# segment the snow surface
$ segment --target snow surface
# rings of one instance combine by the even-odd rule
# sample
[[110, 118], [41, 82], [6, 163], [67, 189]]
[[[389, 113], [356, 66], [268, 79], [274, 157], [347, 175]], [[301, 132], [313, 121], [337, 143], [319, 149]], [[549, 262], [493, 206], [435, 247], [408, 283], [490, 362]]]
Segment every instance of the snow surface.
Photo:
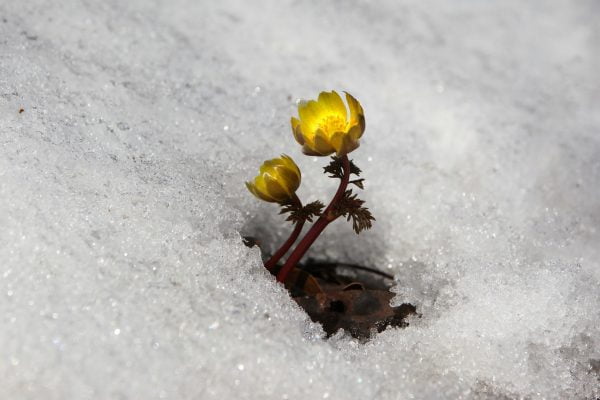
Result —
[[[328, 1], [41, 1], [2, 0], [0, 8], [0, 399], [271, 399], [594, 398], [600, 395], [600, 99], [600, 4], [596, 1]], [[368, 180], [364, 197], [378, 220], [373, 230], [356, 237], [346, 222], [332, 225], [309, 254], [316, 258], [356, 262], [389, 270], [396, 275], [396, 301], [417, 304], [422, 315], [405, 330], [388, 329], [363, 346], [342, 333], [328, 340], [262, 268], [259, 249], [244, 247], [240, 235], [256, 235], [270, 251], [290, 231], [273, 205], [257, 202], [243, 187], [262, 161], [285, 152], [296, 159], [304, 173], [300, 196], [307, 201], [330, 196], [336, 185], [320, 173], [327, 160], [302, 156], [288, 126], [296, 101], [333, 88], [352, 92], [366, 108], [367, 130], [360, 148], [352, 155]]]

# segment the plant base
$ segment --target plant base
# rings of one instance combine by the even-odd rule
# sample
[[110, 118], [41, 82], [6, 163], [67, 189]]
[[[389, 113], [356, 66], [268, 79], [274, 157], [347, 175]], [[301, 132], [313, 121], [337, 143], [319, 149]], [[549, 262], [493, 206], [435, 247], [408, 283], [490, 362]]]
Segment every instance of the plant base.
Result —
[[[323, 263], [310, 260], [305, 264], [300, 265], [290, 277], [287, 286], [293, 298], [307, 313], [313, 321], [321, 324], [328, 337], [342, 329], [354, 337], [362, 341], [366, 341], [372, 337], [374, 333], [382, 331], [389, 327], [396, 327], [403, 328], [408, 326], [407, 318], [411, 315], [418, 315], [414, 306], [410, 304], [405, 304], [395, 307], [388, 305], [395, 294], [390, 291], [392, 277], [382, 272], [357, 265], [334, 263]], [[273, 273], [278, 273], [276, 268]]]

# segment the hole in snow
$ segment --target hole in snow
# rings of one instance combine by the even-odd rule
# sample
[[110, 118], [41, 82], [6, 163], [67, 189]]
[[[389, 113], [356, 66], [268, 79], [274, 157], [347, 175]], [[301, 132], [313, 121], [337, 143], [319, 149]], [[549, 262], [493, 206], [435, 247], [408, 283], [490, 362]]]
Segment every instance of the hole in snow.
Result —
[[[396, 294], [390, 291], [394, 278], [385, 272], [365, 266], [344, 263], [324, 262], [309, 259], [304, 263], [297, 266], [288, 276], [286, 286], [291, 296], [306, 312], [313, 321], [321, 324], [328, 337], [332, 336], [341, 329], [363, 342], [367, 341], [376, 333], [381, 332], [389, 327], [403, 328], [408, 326], [407, 318], [411, 315], [418, 315], [414, 306], [408, 303], [393, 307], [389, 303]], [[244, 238], [244, 243], [250, 247], [258, 244], [253, 238]], [[272, 272], [275, 276], [283, 266], [279, 265]]]

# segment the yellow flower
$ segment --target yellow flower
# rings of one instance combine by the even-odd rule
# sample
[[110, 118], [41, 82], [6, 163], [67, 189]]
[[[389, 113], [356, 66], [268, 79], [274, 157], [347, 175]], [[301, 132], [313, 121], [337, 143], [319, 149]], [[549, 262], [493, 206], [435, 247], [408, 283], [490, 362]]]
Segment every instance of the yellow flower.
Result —
[[299, 119], [292, 117], [291, 122], [293, 132], [297, 142], [303, 146], [303, 152], [308, 155], [326, 156], [335, 152], [338, 156], [343, 156], [359, 147], [359, 140], [365, 129], [365, 121], [363, 109], [358, 101], [350, 93], [345, 93], [349, 111], [349, 115], [341, 98], [337, 92], [320, 92], [317, 101], [311, 100], [307, 102], [301, 102], [298, 107]]
[[260, 199], [269, 202], [284, 203], [294, 198], [301, 181], [301, 174], [300, 170], [293, 160], [288, 155], [282, 155], [281, 157], [265, 161], [260, 168], [260, 172], [255, 178], [253, 182], [246, 182], [246, 186], [250, 192]]

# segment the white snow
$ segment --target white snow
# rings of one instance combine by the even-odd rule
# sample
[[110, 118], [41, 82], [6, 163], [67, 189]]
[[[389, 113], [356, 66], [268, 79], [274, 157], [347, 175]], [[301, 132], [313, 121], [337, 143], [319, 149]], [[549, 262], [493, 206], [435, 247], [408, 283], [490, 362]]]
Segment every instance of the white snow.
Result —
[[[600, 7], [597, 2], [360, 1], [75, 1], [0, 1], [0, 397], [4, 399], [362, 399], [503, 398], [593, 399], [600, 396], [600, 84]], [[243, 186], [264, 160], [287, 152], [304, 171], [300, 195], [307, 201], [330, 196], [336, 185], [320, 173], [327, 160], [302, 156], [288, 126], [298, 98], [311, 98], [329, 89], [346, 90], [362, 101], [368, 126], [360, 148], [352, 154], [368, 182], [364, 197], [377, 219], [373, 230], [356, 237], [347, 223], [332, 224], [308, 256], [381, 267], [396, 275], [396, 303], [412, 302], [422, 314], [406, 330], [389, 329], [363, 345], [341, 333], [328, 340], [261, 266], [260, 251], [243, 246], [241, 235], [254, 235], [271, 251], [290, 231], [274, 205], [257, 202]]]

